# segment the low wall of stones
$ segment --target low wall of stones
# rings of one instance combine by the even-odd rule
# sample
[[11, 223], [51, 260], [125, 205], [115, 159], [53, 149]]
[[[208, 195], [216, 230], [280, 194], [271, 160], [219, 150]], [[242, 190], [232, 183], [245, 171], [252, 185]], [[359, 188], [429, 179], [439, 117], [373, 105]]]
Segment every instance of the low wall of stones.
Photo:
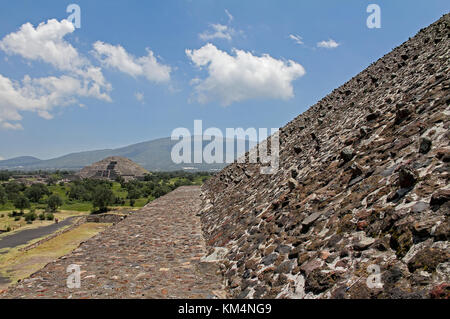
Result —
[[95, 223], [108, 223], [115, 224], [120, 222], [124, 220], [128, 215], [108, 214], [101, 214], [99, 215], [93, 215], [78, 217], [76, 221], [71, 225], [48, 236], [40, 240], [33, 244], [19, 249], [21, 251], [27, 251], [31, 249], [35, 248], [48, 241], [61, 235], [78, 227], [84, 223], [88, 222]]
[[48, 241], [61, 235], [78, 227], [84, 223], [86, 222], [86, 218], [84, 216], [82, 217], [78, 217], [76, 221], [74, 223], [67, 227], [55, 232], [48, 236], [32, 244], [19, 249], [19, 251], [27, 251], [35, 248]]
[[110, 214], [100, 214], [98, 215], [92, 215], [86, 216], [86, 222], [99, 223], [111, 223], [115, 224], [124, 220], [127, 216], [128, 215]]

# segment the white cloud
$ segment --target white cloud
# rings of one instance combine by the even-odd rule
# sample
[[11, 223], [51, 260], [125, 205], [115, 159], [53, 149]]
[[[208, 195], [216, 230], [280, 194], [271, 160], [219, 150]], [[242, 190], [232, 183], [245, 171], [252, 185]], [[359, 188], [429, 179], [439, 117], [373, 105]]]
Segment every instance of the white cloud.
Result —
[[340, 44], [335, 41], [336, 40], [330, 39], [327, 41], [322, 41], [317, 43], [317, 47], [326, 48], [328, 49], [332, 49], [337, 48]]
[[35, 112], [44, 119], [52, 119], [50, 112], [54, 107], [64, 106], [76, 103], [79, 97], [89, 97], [107, 101], [112, 101], [108, 93], [111, 89], [111, 85], [106, 81], [100, 68], [92, 66], [88, 59], [79, 54], [77, 50], [63, 38], [74, 31], [74, 26], [66, 20], [59, 21], [52, 19], [40, 24], [35, 28], [29, 23], [22, 25], [18, 31], [6, 35], [0, 42], [0, 49], [10, 55], [16, 54], [30, 61], [41, 61], [49, 64], [66, 74], [58, 77], [53, 76], [32, 79], [27, 74], [21, 82], [14, 81], [0, 74], [0, 128], [13, 130], [22, 129], [21, 123], [17, 123], [22, 120], [21, 112], [26, 111]]
[[150, 81], [159, 83], [171, 81], [170, 80], [171, 67], [163, 64], [159, 63], [151, 50], [147, 49], [147, 56], [144, 56], [137, 58], [130, 54], [120, 45], [116, 46], [98, 41], [94, 44], [94, 53], [98, 60], [108, 67], [114, 68], [133, 77], [142, 76], [146, 77]]
[[142, 102], [144, 99], [144, 94], [140, 92], [136, 92], [135, 95], [136, 100], [139, 100], [137, 101]]
[[225, 12], [228, 18], [229, 23], [233, 21], [234, 18], [230, 12], [226, 9], [225, 8]]
[[235, 33], [234, 29], [222, 24], [211, 24], [210, 26], [212, 30], [210, 31], [206, 31], [200, 34], [199, 35], [199, 36], [202, 40], [207, 41], [215, 39], [225, 39], [231, 41], [232, 37]]
[[[18, 122], [22, 120], [21, 113], [25, 111], [37, 113], [41, 117], [45, 119], [52, 119], [53, 117], [50, 113], [53, 108], [65, 106], [77, 103], [77, 97], [93, 97], [98, 98], [99, 94], [98, 87], [89, 82], [79, 78], [65, 75], [58, 77], [32, 78], [25, 76], [21, 82], [14, 81], [0, 74], [0, 127], [4, 129], [16, 130], [24, 128]], [[108, 100], [106, 94], [103, 99]]]
[[305, 43], [303, 43], [303, 38], [300, 36], [291, 34], [290, 33], [289, 38], [293, 40], [298, 44], [300, 45]]
[[72, 23], [65, 20], [59, 21], [52, 19], [44, 23], [39, 24], [35, 29], [31, 23], [26, 23], [20, 27], [19, 31], [11, 33], [3, 38], [0, 42], [0, 49], [9, 54], [16, 54], [21, 56], [26, 59], [33, 60], [39, 60], [51, 64], [61, 70], [68, 70], [72, 71], [80, 68], [87, 64], [87, 61], [80, 56], [75, 48], [63, 39], [68, 34], [73, 33], [75, 29]]
[[240, 30], [237, 31], [229, 25], [233, 22], [234, 18], [229, 11], [225, 8], [225, 13], [228, 17], [228, 21], [227, 25], [222, 24], [218, 23], [209, 25], [210, 29], [199, 34], [199, 38], [204, 41], [208, 41], [216, 39], [225, 39], [231, 41], [234, 36], [238, 34], [242, 36], [244, 32]]
[[104, 98], [104, 94], [100, 92], [101, 89], [110, 90], [110, 86], [105, 80], [100, 68], [92, 66], [88, 59], [79, 54], [78, 52], [71, 44], [64, 40], [65, 36], [74, 32], [75, 29], [72, 23], [66, 20], [58, 21], [55, 19], [51, 19], [46, 22], [40, 23], [35, 29], [31, 23], [27, 23], [21, 26], [19, 31], [11, 33], [4, 37], [0, 42], [0, 49], [11, 55], [14, 54], [19, 55], [28, 60], [42, 61], [52, 65], [59, 70], [71, 73], [83, 78], [88, 81], [92, 81], [94, 86], [98, 89], [98, 98]]
[[5, 159], [5, 158], [1, 156], [0, 157], [0, 161], [6, 160]]
[[206, 67], [209, 76], [205, 79], [193, 79], [190, 84], [195, 85], [195, 93], [197, 101], [201, 103], [206, 103], [213, 100], [219, 100], [222, 105], [226, 106], [236, 102], [251, 99], [265, 98], [282, 99], [286, 100], [294, 96], [292, 81], [306, 74], [303, 66], [291, 60], [287, 61], [279, 60], [273, 58], [267, 54], [260, 56], [256, 56], [249, 52], [233, 49], [234, 56], [218, 49], [210, 43], [197, 50], [186, 50], [187, 55], [198, 68]]

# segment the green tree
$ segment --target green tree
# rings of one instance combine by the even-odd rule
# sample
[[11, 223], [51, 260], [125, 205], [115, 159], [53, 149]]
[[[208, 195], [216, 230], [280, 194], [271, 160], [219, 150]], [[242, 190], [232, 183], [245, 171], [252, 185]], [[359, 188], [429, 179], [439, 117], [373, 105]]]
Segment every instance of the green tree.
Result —
[[14, 201], [20, 192], [24, 191], [26, 188], [27, 187], [23, 184], [12, 181], [4, 184], [4, 187], [7, 194], [8, 200]]
[[162, 184], [164, 185], [159, 185], [155, 186], [154, 190], [153, 190], [152, 194], [155, 198], [159, 198], [159, 197], [163, 196], [168, 193], [172, 190], [167, 184]]
[[70, 199], [74, 200], [78, 200], [87, 201], [91, 200], [91, 195], [87, 189], [81, 184], [76, 183], [72, 185], [71, 185], [68, 196], [69, 196]]
[[28, 198], [23, 195], [24, 194], [19, 194], [14, 200], [14, 204], [15, 208], [20, 209], [20, 210], [22, 213], [24, 209], [29, 208], [31, 207]]
[[53, 212], [55, 212], [57, 211], [59, 207], [63, 205], [63, 202], [59, 195], [55, 194], [53, 194], [48, 198], [47, 203], [48, 209]]
[[0, 181], [8, 181], [10, 177], [10, 173], [7, 171], [0, 171]]
[[192, 181], [188, 179], [182, 178], [178, 178], [180, 179], [176, 179], [176, 181], [174, 183], [175, 188], [177, 188], [181, 186], [183, 186], [192, 185]]
[[41, 184], [34, 184], [25, 190], [25, 195], [31, 202], [35, 202], [36, 204], [44, 195], [48, 195], [50, 194], [48, 189], [45, 185]]
[[0, 186], [0, 205], [5, 205], [7, 201], [7, 197], [6, 192], [3, 186], [1, 184]]
[[129, 188], [127, 198], [130, 199], [130, 205], [133, 206], [134, 206], [136, 199], [140, 198], [141, 194], [141, 192], [135, 187], [131, 187], [133, 188]]
[[109, 205], [110, 205], [114, 203], [115, 197], [113, 191], [109, 188], [104, 185], [100, 185], [95, 188], [93, 193], [92, 196], [92, 203], [94, 208], [99, 208], [100, 211], [107, 211], [108, 204]]
[[24, 215], [24, 218], [27, 223], [32, 223], [35, 219], [36, 221], [37, 216], [35, 212], [30, 211], [30, 212]]
[[125, 183], [125, 179], [121, 176], [117, 176], [115, 180], [117, 183], [121, 184], [121, 185]]

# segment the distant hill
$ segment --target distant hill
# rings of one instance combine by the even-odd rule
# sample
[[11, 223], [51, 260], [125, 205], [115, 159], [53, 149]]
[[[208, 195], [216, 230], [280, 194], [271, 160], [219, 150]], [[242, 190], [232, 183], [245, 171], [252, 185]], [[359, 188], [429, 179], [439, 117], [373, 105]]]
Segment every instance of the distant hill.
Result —
[[20, 157], [17, 157], [12, 159], [4, 160], [0, 161], [0, 168], [4, 167], [13, 166], [25, 166], [39, 164], [42, 160], [39, 159], [35, 157], [29, 156], [24, 156]]
[[[111, 156], [119, 156], [128, 158], [146, 169], [150, 171], [198, 170], [207, 171], [223, 169], [227, 164], [175, 164], [171, 159], [171, 155], [172, 147], [179, 141], [173, 141], [169, 138], [158, 139], [131, 145], [122, 148], [97, 150], [74, 153], [47, 160], [42, 160], [30, 156], [26, 156], [0, 161], [0, 170], [79, 170], [84, 167], [87, 166]], [[245, 150], [248, 151], [248, 142], [247, 140]], [[210, 142], [203, 142], [204, 146]], [[236, 145], [234, 154], [236, 154]]]

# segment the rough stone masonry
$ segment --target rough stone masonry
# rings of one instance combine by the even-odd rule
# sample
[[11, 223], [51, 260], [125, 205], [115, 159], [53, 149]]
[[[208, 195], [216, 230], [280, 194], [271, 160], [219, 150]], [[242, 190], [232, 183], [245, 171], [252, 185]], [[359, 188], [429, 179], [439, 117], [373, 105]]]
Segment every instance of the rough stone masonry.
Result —
[[[69, 255], [62, 257], [0, 294], [0, 298], [154, 298], [222, 298], [226, 296], [222, 286], [222, 278], [215, 263], [206, 262], [202, 260], [206, 252], [199, 219], [196, 214], [200, 208], [200, 189], [196, 186], [182, 187], [154, 201], [139, 211], [83, 243]], [[81, 288], [67, 288], [67, 279], [70, 274], [66, 272], [68, 265], [79, 265], [81, 272]]]
[[275, 175], [261, 175], [258, 164], [231, 164], [203, 186], [202, 220], [205, 236], [210, 247], [222, 247], [228, 251], [222, 264], [222, 270], [231, 296], [241, 298], [446, 298], [450, 296], [449, 204], [450, 192], [449, 177], [450, 155], [449, 139], [450, 93], [450, 15], [447, 14], [334, 91], [280, 130], [280, 169]]

